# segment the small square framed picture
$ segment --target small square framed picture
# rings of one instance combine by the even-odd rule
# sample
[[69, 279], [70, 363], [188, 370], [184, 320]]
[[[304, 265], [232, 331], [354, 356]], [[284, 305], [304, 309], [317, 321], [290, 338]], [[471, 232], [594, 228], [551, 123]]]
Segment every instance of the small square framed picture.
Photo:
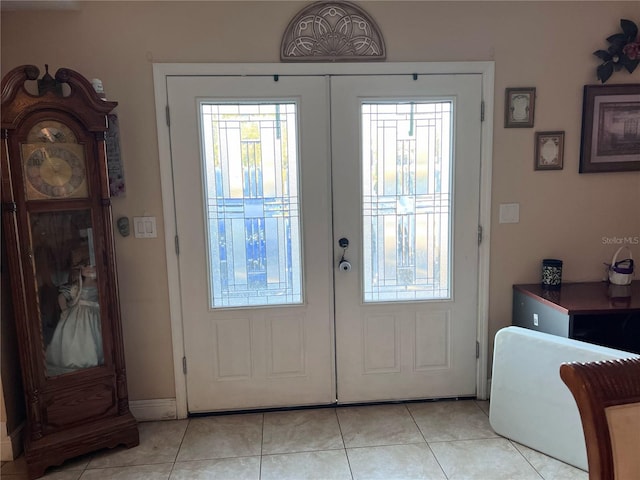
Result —
[[535, 132], [535, 157], [534, 170], [559, 170], [563, 169], [564, 131], [557, 131], [553, 132]]
[[507, 88], [505, 92], [505, 128], [530, 128], [534, 126], [535, 96], [537, 90], [533, 87], [523, 87], [521, 88]]

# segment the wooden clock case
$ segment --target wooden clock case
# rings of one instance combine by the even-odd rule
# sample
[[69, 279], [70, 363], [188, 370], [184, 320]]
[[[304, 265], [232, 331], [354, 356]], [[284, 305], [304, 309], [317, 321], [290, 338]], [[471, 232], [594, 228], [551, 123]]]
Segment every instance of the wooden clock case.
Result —
[[[14, 69], [3, 78], [1, 86], [1, 129], [2, 147], [0, 164], [3, 231], [8, 257], [8, 265], [27, 415], [24, 437], [25, 456], [30, 479], [42, 476], [47, 467], [61, 464], [67, 459], [100, 449], [123, 445], [131, 447], [139, 444], [138, 424], [129, 409], [113, 240], [112, 221], [105, 143], [107, 115], [118, 103], [103, 100], [95, 93], [90, 82], [72, 69], [60, 68], [52, 78], [47, 72], [39, 81], [40, 69], [31, 65], [24, 65]], [[90, 229], [76, 230], [74, 234], [89, 231], [98, 295], [100, 346], [100, 362], [54, 374], [48, 365], [49, 353], [43, 328], [46, 306], [42, 296], [43, 276], [54, 277], [39, 270], [37, 237], [52, 238], [59, 233], [52, 229], [41, 232], [35, 230], [36, 219], [70, 219], [84, 217]], [[64, 124], [70, 129], [84, 155], [86, 185], [79, 196], [58, 194], [36, 199], [28, 190], [29, 165], [23, 157], [27, 136], [35, 125], [46, 125], [49, 121]], [[26, 82], [38, 80], [38, 95], [29, 93]]]

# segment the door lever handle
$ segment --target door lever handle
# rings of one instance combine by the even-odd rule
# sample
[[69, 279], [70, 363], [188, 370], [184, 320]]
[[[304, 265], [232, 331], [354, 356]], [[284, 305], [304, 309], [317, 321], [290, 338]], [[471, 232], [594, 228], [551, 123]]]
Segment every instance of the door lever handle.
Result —
[[341, 271], [346, 272], [351, 271], [351, 266], [350, 262], [345, 259], [345, 254], [347, 249], [349, 245], [349, 240], [345, 237], [341, 237], [338, 242], [339, 246], [343, 249], [343, 253], [339, 262], [338, 266]]

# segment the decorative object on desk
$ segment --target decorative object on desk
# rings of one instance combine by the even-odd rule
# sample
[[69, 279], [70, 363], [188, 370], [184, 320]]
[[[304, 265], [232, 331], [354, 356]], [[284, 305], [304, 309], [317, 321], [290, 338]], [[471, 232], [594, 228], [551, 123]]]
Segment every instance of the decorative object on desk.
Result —
[[542, 263], [542, 280], [541, 282], [543, 287], [551, 289], [560, 288], [561, 284], [562, 275], [562, 271], [563, 261], [556, 259], [544, 259]]
[[[614, 285], [620, 285], [622, 286], [631, 284], [634, 271], [634, 263], [631, 250], [627, 245], [622, 245], [615, 253], [610, 264], [608, 264], [608, 274], [609, 282]], [[618, 260], [618, 257], [625, 248], [628, 252], [628, 257], [622, 260]]]
[[505, 128], [530, 128], [534, 126], [535, 95], [536, 91], [535, 87], [523, 87], [521, 88], [507, 88], [505, 91]]
[[535, 159], [534, 170], [561, 170], [563, 166], [564, 138], [564, 131], [556, 131], [552, 132], [535, 132]]
[[620, 23], [622, 29], [622, 33], [618, 33], [610, 36], [606, 39], [610, 44], [607, 50], [598, 50], [592, 53], [604, 62], [597, 67], [596, 73], [598, 79], [604, 84], [610, 77], [614, 71], [619, 71], [624, 67], [629, 73], [633, 72], [640, 62], [640, 37], [637, 26], [633, 21], [621, 18]]
[[640, 170], [640, 84], [606, 85], [586, 85], [584, 89], [580, 163], [579, 173], [630, 171]]

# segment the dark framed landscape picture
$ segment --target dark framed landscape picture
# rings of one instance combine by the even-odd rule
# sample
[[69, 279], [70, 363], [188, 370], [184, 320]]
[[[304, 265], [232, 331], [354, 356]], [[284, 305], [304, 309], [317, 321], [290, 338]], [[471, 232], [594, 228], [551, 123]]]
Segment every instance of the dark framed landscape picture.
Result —
[[624, 171], [640, 171], [640, 84], [627, 84], [625, 85], [588, 85], [584, 86], [580, 162], [579, 173], [615, 172]]

